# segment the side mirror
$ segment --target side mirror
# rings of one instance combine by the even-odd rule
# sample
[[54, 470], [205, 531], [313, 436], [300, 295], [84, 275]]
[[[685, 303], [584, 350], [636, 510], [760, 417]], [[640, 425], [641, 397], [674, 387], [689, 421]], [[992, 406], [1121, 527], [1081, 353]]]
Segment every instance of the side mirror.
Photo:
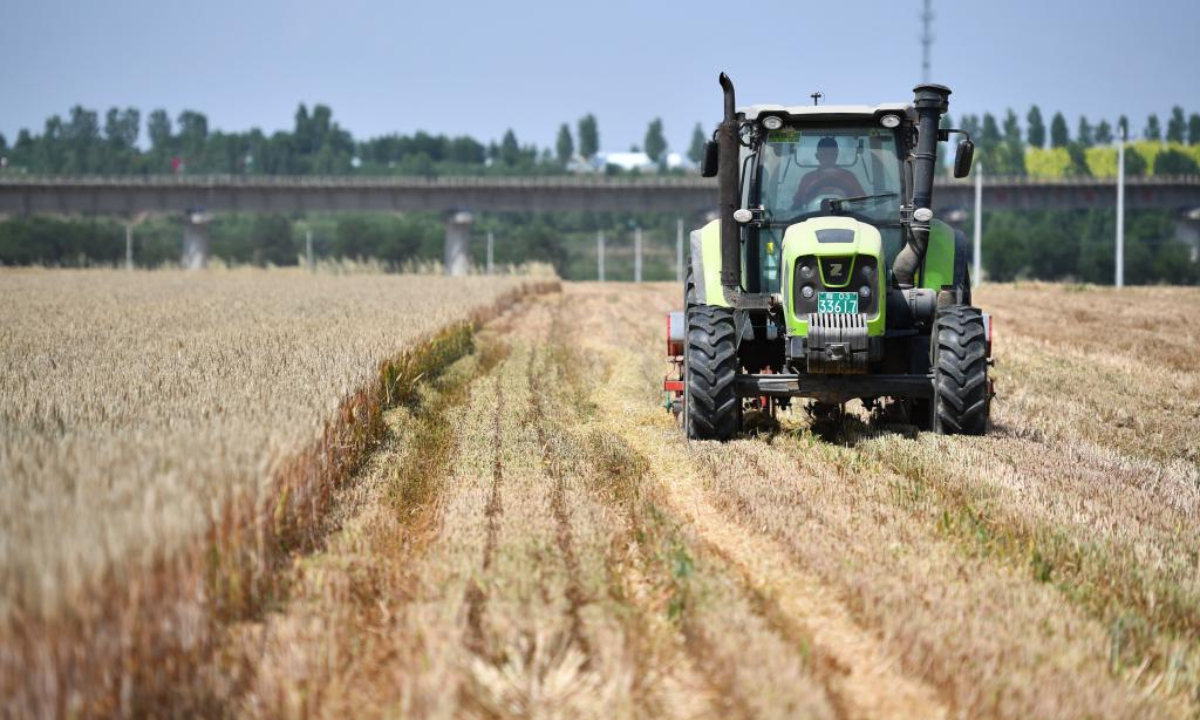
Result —
[[974, 144], [970, 139], [963, 140], [958, 144], [955, 156], [953, 173], [955, 178], [965, 178], [969, 173], [972, 165], [974, 149]]
[[718, 171], [718, 145], [716, 141], [711, 140], [705, 143], [704, 152], [701, 163], [701, 176], [706, 178], [715, 177]]

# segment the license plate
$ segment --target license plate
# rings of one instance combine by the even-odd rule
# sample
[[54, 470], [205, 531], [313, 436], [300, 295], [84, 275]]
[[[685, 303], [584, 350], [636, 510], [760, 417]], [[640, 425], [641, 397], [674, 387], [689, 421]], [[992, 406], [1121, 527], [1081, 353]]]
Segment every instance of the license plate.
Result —
[[859, 295], [855, 292], [818, 292], [818, 313], [845, 314], [857, 314], [859, 310]]

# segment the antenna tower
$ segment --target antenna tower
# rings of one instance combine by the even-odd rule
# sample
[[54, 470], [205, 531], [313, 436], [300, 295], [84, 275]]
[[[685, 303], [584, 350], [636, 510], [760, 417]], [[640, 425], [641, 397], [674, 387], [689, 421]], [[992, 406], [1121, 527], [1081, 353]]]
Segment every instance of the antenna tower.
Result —
[[922, 47], [922, 83], [930, 83], [930, 73], [931, 63], [930, 58], [932, 45], [935, 39], [932, 30], [932, 25], [935, 15], [932, 10], [932, 0], [923, 0], [923, 10], [920, 17], [921, 18], [923, 30], [920, 39]]

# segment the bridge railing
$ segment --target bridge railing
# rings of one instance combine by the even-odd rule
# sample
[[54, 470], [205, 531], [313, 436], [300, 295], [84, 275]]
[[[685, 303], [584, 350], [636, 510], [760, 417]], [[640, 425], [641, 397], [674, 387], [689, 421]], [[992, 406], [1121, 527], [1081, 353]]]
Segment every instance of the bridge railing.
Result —
[[[490, 189], [549, 188], [594, 189], [636, 187], [682, 189], [686, 190], [716, 188], [715, 180], [693, 176], [652, 176], [630, 177], [588, 176], [454, 176], [428, 177], [363, 175], [333, 176], [268, 175], [165, 175], [55, 176], [0, 173], [0, 186], [49, 188], [94, 187], [169, 187], [192, 188], [231, 187], [273, 189], [301, 188]], [[1037, 178], [1022, 176], [989, 176], [984, 177], [985, 187], [1113, 187], [1116, 178], [1079, 177]], [[1125, 183], [1130, 186], [1200, 186], [1200, 175], [1128, 176]], [[971, 178], [962, 179], [938, 178], [935, 185], [943, 187], [969, 186], [974, 182]]]

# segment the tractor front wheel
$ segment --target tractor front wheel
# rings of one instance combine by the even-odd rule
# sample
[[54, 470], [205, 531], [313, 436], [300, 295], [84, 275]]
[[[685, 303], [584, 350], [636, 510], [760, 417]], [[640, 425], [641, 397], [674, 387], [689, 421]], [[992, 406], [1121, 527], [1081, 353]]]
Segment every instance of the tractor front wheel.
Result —
[[987, 428], [990, 405], [990, 394], [987, 371], [986, 331], [981, 311], [977, 308], [961, 305], [952, 305], [940, 309], [936, 318], [931, 345], [934, 387], [932, 422], [934, 431], [944, 434], [984, 435]]
[[685, 399], [687, 437], [691, 439], [726, 441], [734, 437], [740, 429], [742, 404], [735, 387], [738, 368], [736, 333], [733, 311], [728, 308], [705, 305], [698, 305], [687, 310], [687, 343], [685, 359]]

